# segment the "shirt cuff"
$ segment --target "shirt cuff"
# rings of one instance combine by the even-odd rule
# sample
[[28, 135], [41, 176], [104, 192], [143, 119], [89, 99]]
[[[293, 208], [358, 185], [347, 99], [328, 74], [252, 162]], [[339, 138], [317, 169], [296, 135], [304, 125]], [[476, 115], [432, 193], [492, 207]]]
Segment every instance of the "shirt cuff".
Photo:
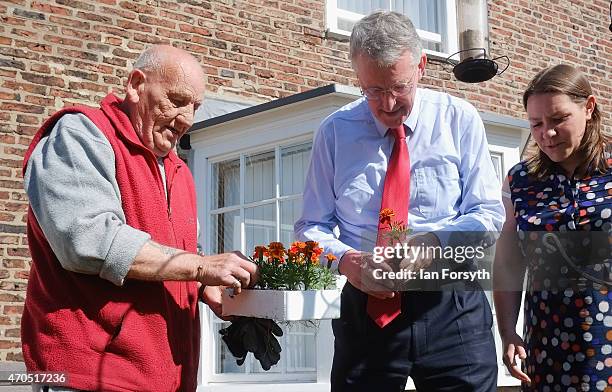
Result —
[[122, 286], [133, 261], [144, 245], [150, 240], [151, 236], [147, 233], [134, 228], [124, 223], [118, 230], [113, 241], [100, 271], [99, 276], [104, 279], [108, 280], [118, 286]]

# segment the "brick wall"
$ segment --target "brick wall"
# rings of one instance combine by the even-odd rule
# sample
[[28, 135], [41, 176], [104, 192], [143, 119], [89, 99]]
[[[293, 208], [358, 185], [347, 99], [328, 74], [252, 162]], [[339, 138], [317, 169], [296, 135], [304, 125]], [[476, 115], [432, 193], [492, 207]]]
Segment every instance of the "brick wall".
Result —
[[[19, 341], [19, 324], [30, 265], [24, 226], [27, 204], [20, 173], [21, 160], [34, 132], [46, 117], [66, 104], [98, 102], [109, 90], [121, 91], [127, 73], [126, 69], [144, 48], [155, 43], [167, 43], [189, 50], [206, 66], [209, 95], [231, 100], [261, 102], [307, 90], [330, 83], [353, 84], [346, 42], [326, 37], [324, 19], [324, 0], [190, 0], [178, 1], [66, 0], [44, 1], [22, 0], [0, 0], [0, 259], [0, 361], [18, 361], [22, 359]], [[573, 63], [588, 72], [605, 114], [606, 130], [610, 131], [612, 86], [609, 82], [612, 65], [612, 34], [608, 30], [608, 0], [489, 0], [491, 54], [511, 56], [512, 66], [502, 76], [476, 86], [458, 83], [440, 63], [431, 58], [424, 81], [426, 85], [467, 98], [482, 110], [520, 118], [524, 117], [520, 96], [528, 80], [542, 67], [561, 62]]]

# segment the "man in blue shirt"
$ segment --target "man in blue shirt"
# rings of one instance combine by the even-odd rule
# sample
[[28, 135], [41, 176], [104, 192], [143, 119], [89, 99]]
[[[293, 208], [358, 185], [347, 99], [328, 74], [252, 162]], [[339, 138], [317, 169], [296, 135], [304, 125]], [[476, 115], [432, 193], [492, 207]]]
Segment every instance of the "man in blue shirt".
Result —
[[[315, 138], [304, 194], [304, 210], [294, 229], [299, 239], [316, 241], [339, 260], [335, 266], [348, 280], [343, 290], [341, 318], [333, 322], [335, 350], [331, 381], [333, 391], [403, 391], [409, 375], [420, 391], [495, 391], [497, 368], [490, 308], [483, 291], [466, 291], [453, 286], [435, 291], [394, 292], [388, 282], [373, 277], [372, 251], [378, 228], [384, 183], [394, 142], [389, 130], [404, 125], [410, 160], [410, 186], [408, 223], [411, 233], [408, 244], [442, 248], [457, 244], [453, 235], [459, 232], [495, 232], [501, 229], [504, 214], [499, 187], [488, 150], [484, 126], [475, 108], [467, 102], [443, 93], [416, 88], [424, 73], [427, 59], [416, 31], [409, 19], [397, 12], [374, 12], [355, 24], [350, 41], [350, 54], [364, 97], [343, 107], [324, 120]], [[366, 312], [368, 297], [390, 299], [401, 294], [401, 313], [382, 329]], [[432, 257], [419, 257], [410, 267], [415, 271], [432, 266]]]

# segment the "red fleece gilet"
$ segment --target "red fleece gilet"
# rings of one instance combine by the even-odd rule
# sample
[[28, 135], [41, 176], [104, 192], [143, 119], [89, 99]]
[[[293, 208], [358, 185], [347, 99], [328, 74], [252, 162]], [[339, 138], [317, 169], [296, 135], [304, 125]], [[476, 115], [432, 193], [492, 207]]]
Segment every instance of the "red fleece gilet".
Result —
[[[68, 373], [68, 386], [75, 389], [115, 391], [195, 391], [196, 385], [200, 338], [197, 289], [196, 282], [147, 282], [127, 279], [121, 288], [97, 276], [75, 273], [63, 269], [49, 245], [31, 209], [27, 220], [29, 248], [33, 259], [21, 327], [24, 359], [28, 370]], [[29, 157], [41, 138], [50, 131], [61, 116], [67, 113], [83, 113], [105, 134], [114, 150], [117, 180], [127, 224], [150, 234], [155, 242], [192, 252], [196, 252], [196, 199], [192, 176], [187, 166], [172, 152], [164, 160], [168, 192], [167, 199], [155, 156], [142, 145], [127, 116], [119, 108], [120, 100], [111, 93], [102, 101], [100, 109], [80, 106], [63, 109], [46, 121], [35, 136], [24, 158], [24, 174]]]

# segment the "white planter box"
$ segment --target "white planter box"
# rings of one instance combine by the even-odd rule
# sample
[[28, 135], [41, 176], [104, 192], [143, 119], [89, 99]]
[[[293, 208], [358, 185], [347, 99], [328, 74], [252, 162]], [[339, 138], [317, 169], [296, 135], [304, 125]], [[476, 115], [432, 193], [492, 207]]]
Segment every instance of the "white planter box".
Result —
[[340, 318], [340, 289], [295, 291], [281, 290], [243, 290], [241, 294], [232, 297], [233, 289], [228, 289], [223, 292], [222, 309], [223, 316], [245, 316], [271, 319], [279, 321], [312, 320]]

